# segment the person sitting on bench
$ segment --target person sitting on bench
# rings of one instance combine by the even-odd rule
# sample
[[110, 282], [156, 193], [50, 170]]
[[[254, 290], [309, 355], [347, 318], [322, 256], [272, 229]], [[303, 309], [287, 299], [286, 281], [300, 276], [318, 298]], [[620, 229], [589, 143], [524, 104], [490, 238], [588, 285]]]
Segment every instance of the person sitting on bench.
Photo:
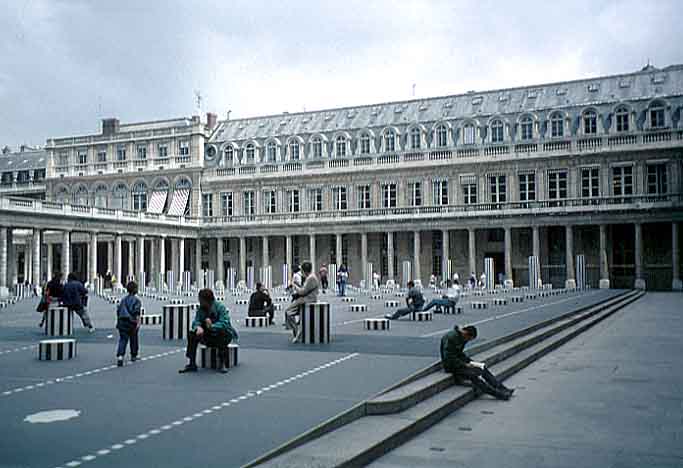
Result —
[[398, 319], [401, 317], [415, 312], [422, 311], [425, 301], [421, 291], [416, 287], [414, 281], [410, 280], [407, 284], [409, 289], [406, 301], [407, 307], [398, 309], [394, 314], [386, 314], [385, 318], [392, 320]]
[[248, 317], [268, 316], [269, 324], [272, 325], [274, 316], [274, 309], [271, 297], [263, 287], [263, 283], [257, 282], [256, 285], [256, 290], [250, 297], [248, 311]]
[[427, 311], [436, 306], [438, 311], [442, 307], [455, 307], [458, 301], [459, 297], [459, 291], [460, 287], [457, 281], [453, 282], [451, 280], [447, 280], [447, 289], [446, 294], [441, 297], [443, 298], [432, 300], [422, 311]]
[[238, 340], [238, 334], [231, 324], [228, 312], [225, 305], [215, 300], [214, 292], [210, 289], [201, 289], [198, 296], [199, 305], [189, 333], [186, 353], [189, 363], [179, 373], [193, 372], [197, 371], [196, 357], [198, 344], [203, 344], [208, 347], [214, 347], [219, 349], [220, 363], [218, 372], [227, 374], [228, 352], [228, 346], [232, 340]]
[[504, 386], [486, 367], [484, 363], [472, 361], [464, 352], [464, 348], [468, 342], [476, 338], [478, 330], [473, 326], [466, 326], [461, 329], [456, 325], [453, 329], [443, 336], [441, 340], [440, 351], [442, 363], [444, 370], [458, 378], [471, 381], [473, 387], [498, 399], [508, 400], [515, 391]]

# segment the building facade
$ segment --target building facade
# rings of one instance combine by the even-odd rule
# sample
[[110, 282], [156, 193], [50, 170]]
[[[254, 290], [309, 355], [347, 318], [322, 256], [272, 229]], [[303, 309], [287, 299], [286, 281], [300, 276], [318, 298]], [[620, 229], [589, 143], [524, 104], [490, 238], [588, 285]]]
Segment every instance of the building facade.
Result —
[[[484, 257], [494, 258], [496, 274], [521, 286], [528, 283], [528, 255], [539, 257], [543, 281], [559, 286], [575, 284], [575, 255], [585, 255], [589, 285], [680, 290], [679, 222], [683, 216], [683, 65], [659, 69], [649, 66], [635, 73], [566, 82], [442, 97], [309, 112], [217, 121], [215, 115], [136, 124], [120, 124], [112, 118], [104, 121], [101, 135], [48, 139], [46, 147], [45, 203], [85, 206], [103, 216], [134, 212], [152, 224], [177, 217], [183, 218], [182, 235], [163, 237], [153, 232], [96, 232], [94, 265], [89, 276], [111, 266], [117, 235], [144, 247], [123, 247], [119, 254], [136, 262], [119, 273], [166, 271], [168, 264], [181, 271], [215, 270], [217, 279], [224, 280], [227, 268], [235, 268], [243, 280], [249, 267], [272, 266], [274, 283], [282, 281], [279, 265], [311, 260], [317, 268], [324, 263], [347, 264], [356, 283], [367, 277], [369, 264], [386, 279], [405, 283], [410, 276], [426, 283], [432, 274], [442, 278], [456, 272], [462, 277], [482, 273]], [[84, 242], [92, 248], [92, 231]]]

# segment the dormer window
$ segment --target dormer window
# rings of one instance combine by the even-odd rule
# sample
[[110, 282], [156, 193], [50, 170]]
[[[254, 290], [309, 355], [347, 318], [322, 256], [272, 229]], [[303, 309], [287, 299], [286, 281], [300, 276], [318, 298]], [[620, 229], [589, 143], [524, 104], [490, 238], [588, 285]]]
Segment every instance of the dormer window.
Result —
[[550, 120], [551, 126], [551, 137], [554, 138], [563, 137], [564, 131], [564, 116], [560, 113], [553, 113]]
[[224, 160], [225, 164], [232, 164], [234, 160], [234, 151], [233, 147], [230, 145], [225, 148], [224, 153]]
[[660, 102], [656, 102], [651, 105], [649, 112], [649, 118], [650, 128], [655, 129], [665, 128], [665, 109], [664, 105]]
[[275, 142], [270, 141], [267, 145], [267, 162], [272, 163], [276, 162], [276, 149], [277, 147], [275, 143]]
[[583, 133], [586, 135], [593, 135], [597, 134], [597, 115], [595, 111], [590, 110], [583, 113]]
[[370, 152], [370, 138], [368, 134], [365, 133], [361, 135], [360, 142], [360, 153], [363, 154], [369, 154]]
[[467, 145], [475, 144], [475, 128], [473, 124], [466, 124], [463, 128], [463, 143]]
[[629, 132], [629, 113], [627, 107], [620, 107], [615, 111], [616, 127], [616, 132]]
[[415, 127], [416, 128], [411, 129], [410, 135], [411, 145], [411, 149], [416, 150], [420, 149], [421, 145], [421, 132], [419, 128]]
[[290, 160], [299, 160], [300, 158], [300, 147], [299, 143], [295, 140], [291, 140], [289, 146], [290, 156]]
[[346, 155], [346, 151], [347, 141], [345, 137], [340, 135], [336, 139], [336, 149], [335, 147], [336, 153], [336, 157], [341, 158], [345, 157]]
[[255, 159], [255, 148], [253, 144], [249, 143], [246, 147], [246, 155], [247, 163], [249, 164], [253, 164]]
[[530, 116], [526, 116], [521, 119], [520, 124], [520, 136], [523, 141], [529, 140], [533, 139], [533, 120]]
[[504, 128], [503, 124], [501, 120], [494, 120], [491, 124], [491, 143], [502, 143], [504, 140]]
[[436, 143], [437, 147], [446, 147], [447, 145], [447, 129], [445, 125], [441, 124], [437, 126], [436, 131]]
[[322, 158], [322, 142], [321, 138], [317, 137], [315, 138], [314, 138], [312, 143], [313, 157], [316, 159]]
[[395, 133], [393, 130], [389, 130], [385, 132], [384, 144], [384, 148], [385, 152], [391, 152], [395, 151], [395, 147], [396, 137]]

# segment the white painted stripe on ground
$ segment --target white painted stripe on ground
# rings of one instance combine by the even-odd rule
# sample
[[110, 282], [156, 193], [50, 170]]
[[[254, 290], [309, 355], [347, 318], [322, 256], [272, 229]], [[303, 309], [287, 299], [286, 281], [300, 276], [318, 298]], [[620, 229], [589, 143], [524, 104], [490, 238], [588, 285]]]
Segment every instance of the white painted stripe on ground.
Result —
[[[474, 322], [466, 324], [475, 326], [492, 321], [503, 319], [512, 316], [517, 315], [542, 308], [548, 306], [554, 305], [576, 299], [576, 296], [572, 296], [558, 301], [545, 303], [528, 308], [490, 317]], [[422, 335], [419, 337], [426, 338], [445, 333], [453, 329], [449, 328]], [[600, 291], [593, 291], [585, 296], [595, 295]]]
[[[65, 381], [70, 381], [80, 377], [88, 376], [97, 374], [101, 372], [117, 369], [116, 364], [107, 366], [64, 377], [56, 378], [18, 388], [11, 389], [1, 392], [0, 396], [7, 396], [25, 391], [44, 387]], [[147, 356], [148, 360], [158, 359], [169, 355], [176, 354], [182, 351], [185, 351], [185, 348], [176, 348], [175, 350], [168, 352]]]
[[[142, 440], [161, 433], [162, 432], [182, 425], [186, 422], [190, 422], [206, 415], [214, 413], [214, 408], [219, 407], [221, 410], [241, 401], [247, 400], [273, 389], [274, 385], [269, 385], [261, 388], [257, 391], [250, 391], [240, 396], [213, 406], [193, 415], [175, 421], [169, 424], [161, 426], [140, 434], [133, 439], [128, 439], [121, 443], [112, 445], [105, 449], [99, 450], [93, 453], [82, 456], [75, 460], [56, 467], [57, 468], [61, 466], [75, 467], [81, 465], [83, 461], [88, 462], [109, 454], [111, 450], [118, 450], [128, 446], [134, 445], [138, 440]], [[309, 375], [359, 356], [359, 353], [353, 353], [319, 366], [308, 370]], [[303, 374], [299, 374], [283, 381], [289, 383], [303, 378]]]
[[12, 349], [0, 350], [0, 355], [8, 354], [17, 352], [22, 351], [34, 349], [38, 346], [36, 345], [27, 345], [29, 346], [25, 346]]

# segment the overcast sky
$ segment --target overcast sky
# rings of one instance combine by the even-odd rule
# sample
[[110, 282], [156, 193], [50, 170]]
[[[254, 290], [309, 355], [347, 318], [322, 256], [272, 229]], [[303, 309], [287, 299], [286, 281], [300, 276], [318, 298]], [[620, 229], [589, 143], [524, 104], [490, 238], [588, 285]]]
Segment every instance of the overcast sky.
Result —
[[0, 0], [0, 145], [44, 144], [46, 137], [99, 132], [101, 117], [116, 116], [126, 123], [196, 114], [195, 89], [203, 95], [202, 112], [215, 111], [222, 120], [230, 108], [232, 118], [406, 99], [413, 97], [423, 97], [635, 71], [650, 61], [657, 67], [683, 62], [682, 32], [683, 2], [678, 0], [469, 1], [394, 1], [350, 0], [338, 2], [182, 1], [112, 1]]

